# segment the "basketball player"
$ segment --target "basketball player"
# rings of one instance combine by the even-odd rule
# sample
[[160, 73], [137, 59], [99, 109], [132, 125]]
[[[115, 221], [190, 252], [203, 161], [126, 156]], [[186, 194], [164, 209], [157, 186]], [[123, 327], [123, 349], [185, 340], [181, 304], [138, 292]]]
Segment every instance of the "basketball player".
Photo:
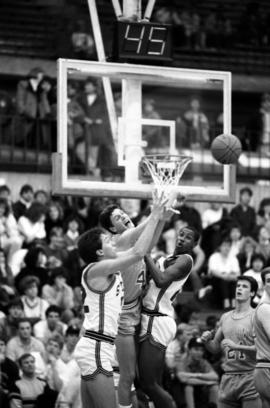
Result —
[[264, 290], [261, 300], [255, 311], [254, 321], [255, 343], [257, 353], [256, 358], [257, 360], [255, 372], [255, 386], [260, 395], [263, 404], [263, 408], [270, 408], [270, 335], [270, 266], [262, 270], [261, 274]]
[[[116, 348], [120, 374], [118, 388], [119, 407], [128, 408], [132, 406], [132, 394], [131, 389], [135, 379], [137, 358], [136, 353], [136, 336], [140, 322], [141, 316], [141, 297], [146, 282], [145, 275], [145, 262], [141, 259], [124, 270], [123, 274], [124, 294], [124, 301], [122, 310], [118, 324], [118, 333], [116, 339]], [[132, 248], [148, 224], [148, 219], [135, 227], [130, 218], [123, 210], [116, 205], [109, 205], [104, 209], [99, 218], [101, 226], [112, 234], [112, 240], [116, 245], [116, 251], [124, 251]]]
[[153, 210], [146, 227], [133, 248], [121, 253], [117, 252], [109, 237], [104, 233], [102, 229], [96, 228], [88, 231], [81, 236], [78, 243], [78, 248], [81, 258], [88, 264], [82, 274], [82, 281], [84, 308], [83, 334], [76, 346], [74, 355], [81, 371], [81, 392], [83, 408], [116, 408], [113, 378], [113, 370], [111, 364], [114, 352], [113, 347], [118, 324], [118, 318], [121, 310], [123, 295], [123, 285], [120, 270], [125, 272], [126, 268], [142, 259], [150, 244], [162, 210], [166, 202], [161, 198], [155, 200]]
[[191, 271], [193, 264], [191, 253], [193, 249], [197, 244], [200, 236], [198, 232], [192, 227], [186, 226], [179, 231], [174, 252], [172, 256], [162, 260], [161, 270], [148, 254], [145, 258], [152, 280], [150, 280], [149, 287], [143, 301], [140, 337], [139, 368], [140, 379], [141, 385], [145, 392], [150, 398], [154, 402], [155, 408], [171, 408], [175, 407], [175, 403], [169, 393], [163, 389], [161, 383], [165, 357], [165, 351], [170, 341], [175, 337], [176, 331], [176, 324], [174, 318], [174, 310], [172, 302], [186, 281]]
[[237, 278], [235, 297], [235, 309], [222, 315], [220, 322], [220, 326], [215, 334], [211, 331], [206, 331], [202, 334], [201, 339], [205, 344], [207, 349], [213, 353], [219, 352], [223, 348], [225, 356], [224, 368], [225, 372], [222, 377], [219, 392], [218, 408], [231, 408], [235, 407], [248, 408], [261, 408], [261, 401], [255, 387], [254, 378], [254, 372], [256, 361], [256, 351], [254, 343], [253, 326], [254, 310], [251, 306], [251, 300], [256, 294], [258, 287], [256, 280], [249, 276], [241, 276]]

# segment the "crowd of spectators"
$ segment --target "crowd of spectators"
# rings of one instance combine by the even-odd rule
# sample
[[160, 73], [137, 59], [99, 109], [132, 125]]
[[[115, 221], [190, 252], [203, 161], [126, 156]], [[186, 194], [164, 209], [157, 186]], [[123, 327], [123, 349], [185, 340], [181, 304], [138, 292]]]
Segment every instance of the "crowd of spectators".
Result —
[[[11, 406], [17, 406], [18, 401], [37, 400], [40, 408], [46, 400], [54, 407], [56, 401], [67, 407], [79, 407], [79, 371], [72, 354], [80, 333], [82, 318], [82, 302], [80, 288], [80, 279], [84, 264], [78, 255], [77, 244], [79, 235], [85, 230], [98, 224], [98, 215], [107, 204], [118, 200], [102, 198], [91, 198], [51, 197], [48, 192], [41, 190], [34, 191], [31, 185], [23, 185], [18, 200], [12, 203], [10, 187], [3, 184], [0, 188], [0, 236], [1, 248], [0, 271], [0, 359], [1, 371], [6, 373], [5, 382], [2, 375], [1, 396], [6, 408], [9, 400], [13, 401]], [[195, 208], [182, 201], [178, 203], [180, 214], [175, 214], [172, 219], [165, 227], [160, 240], [152, 254], [155, 259], [170, 254], [174, 244], [177, 231], [185, 225], [191, 225], [202, 233], [201, 243], [193, 250], [194, 266], [181, 294], [175, 300], [176, 319], [179, 326], [176, 339], [168, 349], [164, 382], [175, 398], [198, 398], [189, 394], [189, 389], [182, 390], [179, 381], [183, 384], [182, 372], [205, 372], [210, 379], [208, 384], [211, 397], [215, 401], [219, 375], [222, 371], [222, 358], [206, 361], [202, 345], [198, 344], [198, 338], [206, 323], [195, 320], [196, 312], [202, 308], [220, 311], [229, 309], [234, 306], [234, 295], [236, 280], [242, 273], [252, 276], [258, 281], [259, 290], [253, 304], [258, 303], [262, 292], [260, 273], [263, 267], [270, 264], [270, 199], [265, 197], [256, 211], [251, 205], [252, 191], [248, 186], [240, 191], [239, 203], [230, 210], [220, 204], [213, 203], [202, 214]], [[135, 220], [138, 224], [148, 213], [149, 207], [147, 202]], [[218, 319], [215, 315], [207, 319], [207, 325], [215, 325]], [[31, 393], [26, 385], [31, 383]]]
[[153, 17], [154, 21], [164, 24], [172, 24], [173, 28], [173, 39], [175, 46], [196, 50], [200, 50], [210, 49], [214, 51], [224, 49], [231, 49], [240, 45], [252, 47], [269, 47], [270, 43], [269, 20], [270, 12], [267, 13], [259, 3], [255, 1], [250, 2], [243, 8], [234, 12], [232, 4], [219, 4], [204, 11], [197, 2], [184, 3], [180, 4], [172, 1], [171, 4], [165, 5], [157, 9]]

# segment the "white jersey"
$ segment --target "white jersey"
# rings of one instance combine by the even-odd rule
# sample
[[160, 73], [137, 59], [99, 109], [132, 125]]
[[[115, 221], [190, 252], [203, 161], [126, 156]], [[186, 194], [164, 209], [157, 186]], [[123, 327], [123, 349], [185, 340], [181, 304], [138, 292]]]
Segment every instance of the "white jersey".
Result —
[[[150, 280], [149, 287], [145, 296], [143, 299], [143, 312], [148, 313], [159, 315], [164, 315], [172, 317], [174, 316], [174, 309], [172, 303], [176, 296], [181, 291], [184, 284], [188, 278], [189, 274], [185, 278], [172, 282], [168, 287], [160, 288], [157, 287], [153, 279]], [[174, 263], [177, 258], [172, 258], [160, 258], [158, 262], [159, 262], [160, 271], [164, 273], [166, 267]], [[192, 257], [188, 254], [180, 255], [181, 256], [187, 256], [191, 258], [193, 266], [193, 262]]]
[[94, 289], [89, 286], [86, 280], [87, 273], [94, 264], [90, 264], [83, 270], [81, 283], [83, 295], [83, 301], [84, 317], [83, 328], [87, 331], [98, 333], [100, 335], [109, 336], [114, 338], [116, 336], [118, 327], [118, 319], [121, 311], [123, 298], [124, 295], [122, 278], [120, 273], [116, 273], [111, 283], [107, 289], [103, 291], [99, 291]]

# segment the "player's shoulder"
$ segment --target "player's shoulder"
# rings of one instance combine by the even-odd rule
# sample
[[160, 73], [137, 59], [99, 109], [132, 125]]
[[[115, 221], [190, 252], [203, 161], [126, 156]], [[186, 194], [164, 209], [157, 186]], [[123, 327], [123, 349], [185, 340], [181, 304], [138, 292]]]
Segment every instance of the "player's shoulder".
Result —
[[227, 320], [231, 320], [233, 315], [234, 310], [230, 310], [226, 312], [221, 315], [220, 321], [221, 323], [225, 323]]
[[257, 306], [256, 310], [259, 317], [261, 316], [265, 316], [265, 315], [269, 316], [270, 314], [270, 303], [261, 303]]

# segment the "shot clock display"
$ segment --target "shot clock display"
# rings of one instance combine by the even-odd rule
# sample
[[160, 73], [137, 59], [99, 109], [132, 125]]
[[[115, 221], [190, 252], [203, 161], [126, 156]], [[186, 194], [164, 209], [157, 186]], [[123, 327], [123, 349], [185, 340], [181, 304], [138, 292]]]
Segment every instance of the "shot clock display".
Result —
[[161, 61], [168, 62], [172, 61], [172, 49], [171, 30], [171, 26], [167, 25], [141, 22], [118, 22], [116, 24], [116, 32], [114, 44], [114, 59], [118, 61], [132, 61], [136, 62], [136, 60], [145, 61]]

